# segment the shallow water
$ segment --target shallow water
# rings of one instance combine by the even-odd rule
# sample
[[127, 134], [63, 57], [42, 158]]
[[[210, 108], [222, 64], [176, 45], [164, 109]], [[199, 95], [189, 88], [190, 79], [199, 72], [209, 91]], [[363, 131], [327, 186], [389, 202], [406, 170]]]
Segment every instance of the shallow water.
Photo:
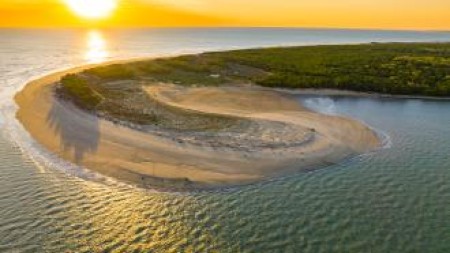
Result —
[[450, 102], [440, 101], [330, 97], [299, 97], [307, 106], [325, 113], [353, 116], [390, 137], [391, 147], [320, 170], [222, 192], [202, 193], [168, 193], [148, 192], [121, 185], [99, 183], [96, 175], [86, 173], [49, 155], [31, 140], [14, 119], [15, 106], [12, 99], [14, 93], [28, 80], [52, 71], [84, 63], [131, 57], [152, 56], [246, 47], [301, 44], [352, 43], [376, 41], [450, 41], [450, 33], [405, 33], [364, 31], [276, 30], [237, 30], [225, 29], [215, 30], [169, 29], [95, 32], [73, 31], [0, 30], [0, 252], [63, 252], [67, 250], [78, 252], [131, 252], [201, 252], [205, 251], [236, 252], [450, 252]]

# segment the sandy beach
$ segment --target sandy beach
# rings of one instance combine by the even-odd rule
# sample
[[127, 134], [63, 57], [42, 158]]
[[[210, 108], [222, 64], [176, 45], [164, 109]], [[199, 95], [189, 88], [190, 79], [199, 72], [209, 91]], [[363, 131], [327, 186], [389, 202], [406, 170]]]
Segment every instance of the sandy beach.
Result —
[[381, 144], [376, 134], [366, 126], [357, 121], [346, 118], [319, 114], [304, 108], [288, 94], [252, 86], [239, 86], [187, 88], [169, 84], [147, 84], [143, 88], [151, 98], [168, 106], [203, 114], [222, 115], [233, 118], [242, 119], [245, 123], [217, 133], [177, 133], [161, 130], [141, 131], [116, 124], [79, 109], [72, 104], [56, 97], [54, 91], [57, 81], [65, 74], [81, 71], [87, 66], [53, 74], [31, 82], [15, 97], [19, 107], [17, 118], [36, 141], [48, 150], [55, 153], [64, 159], [102, 174], [145, 188], [163, 188], [181, 190], [215, 188], [247, 184], [302, 171], [316, 169], [336, 163], [344, 159], [367, 152], [376, 148]]

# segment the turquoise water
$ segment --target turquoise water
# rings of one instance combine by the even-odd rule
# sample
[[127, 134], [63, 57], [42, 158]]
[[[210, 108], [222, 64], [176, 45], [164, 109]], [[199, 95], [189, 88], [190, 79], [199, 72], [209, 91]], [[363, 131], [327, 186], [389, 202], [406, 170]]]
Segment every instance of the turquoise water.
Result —
[[[1, 71], [0, 100], [0, 252], [255, 252], [450, 252], [450, 102], [441, 101], [330, 97], [299, 97], [299, 101], [314, 109], [322, 112], [349, 116], [361, 120], [389, 138], [386, 148], [321, 170], [299, 174], [269, 182], [217, 192], [179, 193], [164, 193], [141, 190], [118, 184], [98, 182], [104, 179], [77, 169], [51, 156], [30, 140], [14, 119], [15, 107], [11, 99], [15, 91], [21, 88], [26, 80], [57, 69], [96, 60], [94, 56], [106, 59], [137, 56], [146, 52], [146, 42], [153, 47], [148, 55], [156, 54], [156, 35], [140, 34], [141, 38], [133, 47], [128, 40], [117, 39], [112, 44], [105, 39], [104, 53], [83, 54], [90, 49], [79, 38], [81, 31], [60, 33], [52, 31], [38, 40], [31, 40], [34, 31], [2, 31], [0, 38]], [[217, 46], [208, 31], [204, 36], [191, 37], [184, 35], [190, 46], [186, 46], [186, 41], [169, 47], [161, 42], [161, 54], [170, 53], [170, 48], [192, 51], [210, 50]], [[219, 47], [251, 46], [251, 39], [228, 35], [230, 40]], [[284, 37], [269, 29], [264, 36], [295, 43], [302, 44], [300, 37]], [[438, 40], [432, 34], [407, 34], [416, 39]], [[368, 31], [352, 34], [355, 41], [374, 32]], [[331, 44], [336, 31], [319, 35], [327, 38]], [[226, 37], [231, 31], [219, 31], [213, 38]], [[172, 34], [159, 37], [158, 41], [172, 41]], [[399, 38], [390, 36], [374, 33], [386, 40]], [[450, 39], [448, 35], [439, 34], [439, 39]], [[302, 36], [307, 36], [309, 31], [301, 30]]]

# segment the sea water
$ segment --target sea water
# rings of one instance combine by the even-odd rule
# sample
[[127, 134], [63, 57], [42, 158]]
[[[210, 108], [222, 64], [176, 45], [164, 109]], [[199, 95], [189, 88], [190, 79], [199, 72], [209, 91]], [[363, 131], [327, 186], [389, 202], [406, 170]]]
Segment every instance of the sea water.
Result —
[[450, 41], [450, 33], [346, 30], [282, 29], [150, 29], [94, 31], [72, 30], [0, 30], [0, 252], [174, 252], [450, 252], [450, 102], [413, 99], [385, 99], [317, 96], [313, 97], [298, 96], [299, 102], [319, 112], [351, 117], [364, 122], [389, 138], [391, 146], [327, 168], [258, 184], [215, 192], [169, 193], [153, 191], [145, 191], [121, 184], [110, 183], [107, 179], [62, 161], [38, 146], [15, 119], [16, 106], [12, 98], [28, 81], [51, 72], [83, 64], [126, 58], [153, 57], [218, 50], [275, 46], [356, 43], [399, 41]]

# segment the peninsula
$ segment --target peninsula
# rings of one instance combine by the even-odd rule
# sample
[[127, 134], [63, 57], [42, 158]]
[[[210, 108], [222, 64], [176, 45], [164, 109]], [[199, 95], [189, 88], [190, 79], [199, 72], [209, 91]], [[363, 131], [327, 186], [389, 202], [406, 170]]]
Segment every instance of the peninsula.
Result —
[[378, 136], [368, 127], [353, 119], [316, 113], [305, 108], [290, 94], [273, 88], [303, 89], [328, 89], [401, 95], [428, 96], [450, 96], [450, 44], [394, 43], [360, 45], [320, 46], [256, 49], [219, 52], [82, 67], [50, 75], [30, 83], [15, 97], [19, 108], [17, 117], [34, 138], [44, 147], [64, 159], [111, 177], [143, 187], [158, 187], [183, 190], [217, 188], [251, 183], [306, 170], [321, 168], [350, 157], [376, 149], [381, 144]]

